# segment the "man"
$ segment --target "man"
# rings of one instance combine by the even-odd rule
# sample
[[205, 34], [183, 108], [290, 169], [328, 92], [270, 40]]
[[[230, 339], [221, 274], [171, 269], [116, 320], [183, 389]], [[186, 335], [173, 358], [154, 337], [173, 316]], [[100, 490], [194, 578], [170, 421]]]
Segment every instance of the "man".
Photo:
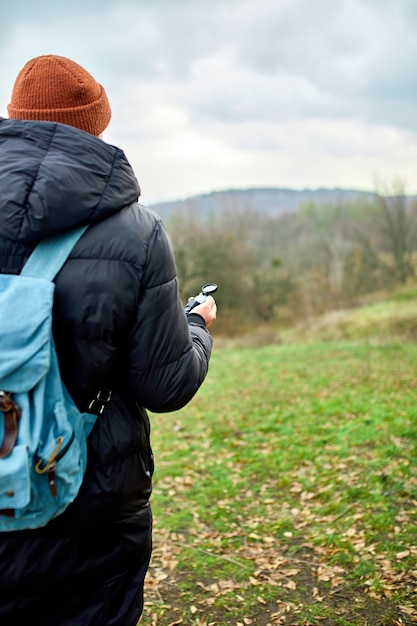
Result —
[[111, 119], [110, 108], [105, 91], [85, 69], [65, 57], [46, 55], [30, 60], [17, 76], [8, 110], [10, 119], [0, 119], [0, 266], [3, 273], [19, 272], [36, 244], [46, 237], [85, 224], [90, 224], [55, 280], [54, 335], [62, 376], [80, 410], [97, 412], [98, 418], [88, 441], [88, 465], [82, 488], [75, 502], [61, 515], [41, 529], [0, 534], [0, 622], [3, 626], [27, 623], [42, 626], [135, 626], [141, 614], [143, 603], [143, 584], [151, 553], [151, 513], [149, 502], [153, 464], [146, 409], [161, 413], [180, 409], [192, 398], [206, 377], [212, 342], [207, 328], [216, 316], [216, 304], [211, 296], [186, 317], [179, 297], [173, 248], [158, 215], [136, 203], [141, 190], [123, 152], [99, 139]]

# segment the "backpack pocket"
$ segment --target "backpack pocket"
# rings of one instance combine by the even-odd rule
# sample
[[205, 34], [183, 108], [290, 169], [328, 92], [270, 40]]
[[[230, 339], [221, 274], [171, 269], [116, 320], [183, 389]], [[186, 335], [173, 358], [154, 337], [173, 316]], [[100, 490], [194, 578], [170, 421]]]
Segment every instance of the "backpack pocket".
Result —
[[12, 451], [7, 458], [7, 463], [4, 459], [0, 459], [0, 466], [3, 461], [5, 471], [0, 473], [0, 516], [2, 510], [21, 509], [28, 505], [30, 498], [30, 483], [29, 456], [27, 446], [23, 445], [19, 445], [14, 447]]

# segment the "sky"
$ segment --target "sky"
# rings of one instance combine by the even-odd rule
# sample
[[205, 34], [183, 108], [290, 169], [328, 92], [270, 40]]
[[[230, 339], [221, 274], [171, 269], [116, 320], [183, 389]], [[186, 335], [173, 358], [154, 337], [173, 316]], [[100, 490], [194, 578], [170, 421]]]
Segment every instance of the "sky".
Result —
[[103, 139], [123, 149], [134, 169], [142, 189], [142, 201], [148, 204], [221, 190], [272, 187], [300, 189], [334, 187], [374, 191], [382, 182], [386, 187], [401, 179], [408, 193], [417, 193], [417, 0], [216, 0], [30, 0], [8, 3], [2, 8], [0, 27], [0, 115], [7, 117], [7, 108], [16, 75], [29, 59], [46, 53], [69, 57], [86, 68], [106, 89], [112, 108], [112, 119]]

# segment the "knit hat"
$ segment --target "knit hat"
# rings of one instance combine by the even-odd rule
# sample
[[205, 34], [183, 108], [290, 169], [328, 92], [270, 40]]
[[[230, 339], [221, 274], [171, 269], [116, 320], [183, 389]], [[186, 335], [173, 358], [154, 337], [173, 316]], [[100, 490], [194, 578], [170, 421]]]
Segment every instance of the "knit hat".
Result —
[[8, 107], [9, 117], [22, 120], [39, 120], [59, 122], [79, 128], [98, 137], [108, 125], [111, 117], [111, 109], [104, 88], [81, 66], [67, 58], [54, 55], [43, 55], [35, 58], [26, 63], [16, 78], [12, 94], [11, 102]]

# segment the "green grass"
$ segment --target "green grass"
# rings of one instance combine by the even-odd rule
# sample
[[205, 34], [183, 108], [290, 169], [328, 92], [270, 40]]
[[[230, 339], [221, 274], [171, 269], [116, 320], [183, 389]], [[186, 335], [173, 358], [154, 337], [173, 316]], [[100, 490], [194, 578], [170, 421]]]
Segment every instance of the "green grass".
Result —
[[170, 415], [152, 415], [156, 473], [152, 500], [155, 520], [155, 548], [147, 586], [143, 623], [164, 626], [174, 623], [192, 625], [274, 624], [343, 626], [417, 623], [417, 568], [417, 344], [407, 343], [374, 344], [359, 341], [322, 344], [271, 346], [256, 348], [215, 348], [207, 380], [193, 401], [183, 410]]

